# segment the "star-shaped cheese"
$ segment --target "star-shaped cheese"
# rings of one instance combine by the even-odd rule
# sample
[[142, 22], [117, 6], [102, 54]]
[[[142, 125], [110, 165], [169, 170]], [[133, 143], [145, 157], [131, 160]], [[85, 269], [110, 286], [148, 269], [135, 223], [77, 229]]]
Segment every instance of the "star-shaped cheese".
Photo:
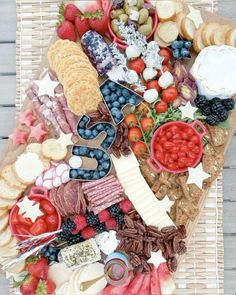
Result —
[[35, 203], [36, 202], [31, 200], [26, 196], [25, 196], [22, 201], [18, 202], [17, 205], [19, 207], [19, 211], [18, 214], [20, 215], [28, 211]]
[[182, 114], [182, 119], [189, 118], [193, 120], [194, 120], [194, 116], [195, 112], [199, 109], [197, 108], [192, 106], [190, 102], [188, 102], [185, 106], [179, 107], [180, 110]]
[[29, 137], [31, 138], [35, 138], [38, 142], [42, 142], [45, 137], [46, 136], [48, 132], [44, 129], [44, 127], [42, 123], [39, 124], [35, 126], [31, 126], [31, 128], [29, 129], [31, 129]]
[[38, 96], [48, 95], [49, 96], [54, 97], [55, 95], [55, 91], [54, 93], [55, 88], [60, 84], [58, 83], [60, 82], [51, 80], [51, 79], [48, 73], [47, 73], [42, 80], [35, 80], [34, 82], [38, 87], [39, 88], [38, 92]]
[[174, 201], [171, 201], [167, 195], [163, 198], [163, 199], [159, 201], [159, 203], [162, 209], [166, 211], [166, 212], [170, 212], [170, 209], [174, 203]]
[[44, 214], [39, 208], [40, 205], [39, 204], [40, 203], [38, 203], [27, 210], [23, 216], [25, 217], [23, 218], [30, 218], [32, 221], [34, 223], [38, 217], [44, 215]]
[[202, 189], [203, 181], [211, 176], [203, 170], [202, 163], [200, 163], [197, 167], [193, 168], [188, 168], [189, 175], [188, 177], [187, 184], [195, 184], [201, 189]]
[[151, 252], [151, 256], [149, 260], [147, 262], [152, 264], [156, 267], [154, 268], [158, 268], [158, 266], [162, 263], [166, 262], [166, 260], [162, 255], [162, 251], [160, 250], [156, 252]]
[[24, 111], [23, 113], [23, 111], [19, 113], [19, 122], [20, 124], [24, 124], [29, 127], [33, 125], [33, 124], [36, 120], [36, 118], [33, 114], [31, 110], [28, 110]]
[[61, 146], [63, 149], [68, 148], [66, 147], [74, 144], [72, 140], [72, 138], [71, 140], [73, 134], [72, 133], [66, 134], [62, 132], [61, 131], [60, 136], [57, 140], [57, 141]]
[[17, 128], [15, 129], [14, 129], [13, 133], [8, 137], [11, 138], [13, 142], [13, 144], [23, 144], [27, 142], [28, 135], [27, 133], [22, 131]]
[[187, 18], [191, 19], [194, 23], [196, 28], [198, 29], [201, 24], [203, 24], [203, 21], [200, 10], [196, 9], [190, 5], [188, 7], [190, 12], [187, 16]]

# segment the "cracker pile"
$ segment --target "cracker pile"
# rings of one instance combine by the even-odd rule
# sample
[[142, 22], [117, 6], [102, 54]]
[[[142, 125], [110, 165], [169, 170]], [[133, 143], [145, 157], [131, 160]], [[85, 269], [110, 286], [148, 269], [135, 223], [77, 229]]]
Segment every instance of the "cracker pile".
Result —
[[65, 96], [67, 100], [68, 107], [70, 111], [79, 116], [87, 113], [87, 112], [96, 110], [99, 103], [102, 99], [100, 93], [96, 70], [94, 69], [85, 53], [83, 51], [79, 44], [66, 40], [58, 40], [50, 47], [47, 55], [50, 67], [56, 74], [61, 84], [63, 85]]

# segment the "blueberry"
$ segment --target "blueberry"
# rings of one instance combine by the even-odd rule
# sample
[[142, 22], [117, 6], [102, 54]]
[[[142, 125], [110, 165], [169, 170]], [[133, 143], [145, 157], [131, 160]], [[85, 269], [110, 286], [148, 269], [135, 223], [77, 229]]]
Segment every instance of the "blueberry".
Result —
[[107, 135], [110, 136], [114, 136], [115, 134], [115, 130], [112, 128], [108, 128], [107, 131]]
[[44, 255], [45, 257], [49, 258], [51, 254], [48, 250], [47, 250]]
[[97, 180], [98, 178], [99, 180], [99, 174], [96, 170], [93, 174], [93, 179]]
[[118, 100], [120, 104], [124, 104], [126, 101], [124, 97], [122, 95], [121, 98], [120, 96]]
[[185, 48], [182, 48], [180, 52], [182, 57], [188, 57], [190, 53], [188, 52], [190, 51]]
[[79, 123], [79, 128], [85, 128], [86, 124], [82, 119]]
[[78, 174], [77, 170], [75, 169], [71, 169], [70, 172], [70, 178], [75, 179], [77, 179], [79, 175]]
[[110, 90], [108, 88], [104, 88], [103, 90], [102, 88], [102, 93], [105, 97], [106, 96], [110, 94]]
[[95, 156], [95, 152], [94, 151], [90, 151], [89, 153], [89, 157], [92, 158], [96, 157]]
[[115, 116], [116, 116], [117, 113], [119, 113], [119, 109], [118, 108], [114, 108], [114, 106], [111, 110], [111, 114]]
[[56, 254], [51, 254], [49, 257], [50, 262], [51, 261], [55, 261], [57, 258]]
[[87, 129], [86, 129], [84, 133], [84, 137], [86, 138], [90, 138], [92, 135], [92, 134], [91, 130]]
[[105, 141], [102, 145], [102, 146], [106, 151], [110, 146], [110, 144], [106, 142]]
[[112, 107], [120, 108], [118, 107], [120, 107], [120, 103], [117, 101], [116, 101], [112, 103]]
[[112, 108], [112, 104], [110, 103], [107, 104], [107, 105], [110, 110]]
[[98, 165], [97, 169], [98, 171], [102, 171], [103, 170], [103, 166], [102, 165]]
[[86, 172], [83, 177], [85, 179], [90, 179], [90, 173], [88, 172]]
[[41, 250], [41, 253], [44, 254], [47, 252], [47, 247], [43, 247]]
[[83, 176], [85, 172], [83, 169], [78, 169], [77, 172], [78, 176]]
[[116, 91], [117, 96], [120, 96], [122, 93], [122, 91], [119, 87]]
[[98, 134], [98, 131], [95, 129], [92, 130], [92, 134], [95, 138]]
[[179, 59], [180, 57], [180, 50], [179, 49], [175, 49], [173, 52], [173, 56], [175, 59]]
[[121, 120], [118, 118], [114, 118], [115, 123], [118, 124], [119, 124]]
[[125, 97], [130, 97], [130, 91], [129, 93], [128, 89], [123, 89], [122, 91], [122, 95]]
[[85, 156], [87, 153], [87, 147], [79, 147], [79, 155], [81, 156]]
[[116, 84], [114, 82], [110, 82], [108, 85], [111, 90], [114, 91], [116, 90]]
[[103, 152], [98, 150], [96, 150], [95, 155], [96, 153], [96, 157], [98, 160], [102, 158], [103, 156]]
[[129, 104], [134, 105], [136, 104], [136, 99], [132, 98], [131, 97], [128, 101]]
[[109, 156], [105, 153], [103, 155], [103, 160], [109, 160]]
[[110, 98], [110, 97], [111, 96], [107, 95], [104, 97], [106, 102], [109, 102]]
[[117, 120], [120, 120], [118, 121], [122, 120], [123, 116], [122, 113], [120, 113], [116, 116]]
[[98, 124], [96, 127], [96, 128], [98, 131], [102, 131], [103, 129], [103, 125], [102, 124]]
[[106, 174], [106, 172], [102, 171], [100, 171], [99, 174], [101, 178], [105, 176]]
[[181, 42], [176, 40], [177, 41], [172, 42], [171, 47], [173, 49], [180, 49], [182, 47], [182, 43]]
[[110, 166], [110, 162], [108, 161], [104, 161], [102, 164], [103, 169], [107, 170], [107, 168], [108, 170]]
[[52, 254], [55, 253], [55, 247], [53, 247], [49, 246], [48, 251], [50, 251], [48, 252]]
[[184, 41], [184, 46], [187, 50], [188, 49], [192, 46], [192, 42], [190, 41]]
[[84, 129], [79, 129], [78, 131], [79, 135], [83, 136], [85, 131]]
[[85, 124], [89, 122], [89, 118], [87, 116], [84, 116], [83, 115], [82, 120]]
[[106, 142], [110, 144], [113, 142], [114, 138], [113, 136], [110, 136], [106, 138]]
[[114, 93], [112, 93], [110, 97], [110, 101], [113, 102], [115, 102], [117, 99], [117, 95]]

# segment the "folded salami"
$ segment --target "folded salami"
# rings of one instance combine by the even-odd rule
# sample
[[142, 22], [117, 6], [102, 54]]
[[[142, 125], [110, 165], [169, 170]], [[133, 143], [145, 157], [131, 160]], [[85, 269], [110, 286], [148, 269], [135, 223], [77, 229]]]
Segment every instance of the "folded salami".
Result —
[[92, 64], [93, 64], [97, 71], [100, 76], [102, 76], [108, 72], [113, 67], [114, 63], [113, 64], [114, 59], [111, 50], [109, 46], [105, 41], [103, 37], [96, 32], [92, 30], [91, 30], [87, 32], [86, 32], [81, 39], [81, 44], [84, 50], [89, 57]]

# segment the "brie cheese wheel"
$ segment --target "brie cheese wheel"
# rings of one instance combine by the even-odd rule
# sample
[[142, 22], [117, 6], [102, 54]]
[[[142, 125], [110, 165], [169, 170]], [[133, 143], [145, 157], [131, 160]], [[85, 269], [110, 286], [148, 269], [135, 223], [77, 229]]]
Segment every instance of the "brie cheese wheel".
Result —
[[66, 266], [62, 263], [52, 263], [54, 264], [50, 265], [48, 272], [48, 278], [53, 281], [56, 285], [57, 289], [59, 288], [67, 282], [69, 282], [70, 278], [72, 274], [73, 273], [71, 269], [66, 268]]
[[216, 97], [223, 99], [232, 97], [236, 92], [236, 48], [225, 45], [220, 46], [210, 46], [205, 48], [201, 52], [197, 57], [190, 71], [196, 81], [198, 88], [199, 94], [204, 95], [209, 99]]

